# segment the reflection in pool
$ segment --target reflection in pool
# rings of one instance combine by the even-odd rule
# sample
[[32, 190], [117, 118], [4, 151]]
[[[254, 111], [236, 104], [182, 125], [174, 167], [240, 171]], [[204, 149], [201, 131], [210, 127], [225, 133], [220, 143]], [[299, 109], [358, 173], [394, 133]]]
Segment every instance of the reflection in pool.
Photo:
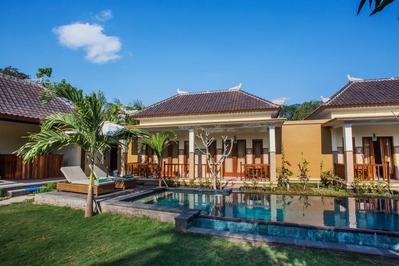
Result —
[[318, 226], [328, 226], [350, 228], [356, 228], [371, 229], [391, 231], [399, 231], [399, 200], [372, 198], [343, 198], [312, 196], [273, 195], [267, 194], [232, 193], [228, 195], [215, 194], [193, 191], [177, 191], [170, 190], [158, 193], [136, 200], [137, 202], [159, 206], [164, 206], [182, 209], [201, 209], [201, 214], [212, 216], [251, 219], [284, 222]]

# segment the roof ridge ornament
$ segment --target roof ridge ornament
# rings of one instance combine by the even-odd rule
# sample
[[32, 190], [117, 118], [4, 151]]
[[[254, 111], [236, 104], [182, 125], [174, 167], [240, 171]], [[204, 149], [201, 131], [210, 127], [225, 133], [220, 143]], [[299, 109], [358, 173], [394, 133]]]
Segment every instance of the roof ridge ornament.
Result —
[[242, 85], [241, 81], [237, 86], [232, 87], [227, 90], [229, 91], [240, 91], [242, 86]]
[[189, 94], [189, 92], [188, 91], [180, 90], [178, 87], [177, 89], [177, 93], [178, 95], [182, 95]]
[[359, 81], [363, 81], [364, 79], [351, 76], [350, 74], [347, 74], [347, 77], [348, 81], [352, 82]]

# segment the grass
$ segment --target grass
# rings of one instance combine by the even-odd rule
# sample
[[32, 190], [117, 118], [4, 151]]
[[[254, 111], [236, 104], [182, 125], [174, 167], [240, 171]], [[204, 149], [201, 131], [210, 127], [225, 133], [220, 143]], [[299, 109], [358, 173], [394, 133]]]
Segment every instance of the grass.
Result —
[[177, 265], [266, 265], [270, 264], [289, 265], [338, 265], [370, 265], [398, 265], [398, 261], [388, 258], [379, 257], [312, 249], [305, 249], [287, 246], [269, 246], [265, 245], [255, 246], [244, 243], [235, 243], [222, 239], [205, 236], [179, 233], [174, 231], [173, 225], [146, 218], [132, 218], [106, 214], [97, 215], [90, 219], [84, 219], [82, 211], [56, 207], [35, 205], [31, 203], [23, 203], [0, 207], [0, 256], [2, 265]]

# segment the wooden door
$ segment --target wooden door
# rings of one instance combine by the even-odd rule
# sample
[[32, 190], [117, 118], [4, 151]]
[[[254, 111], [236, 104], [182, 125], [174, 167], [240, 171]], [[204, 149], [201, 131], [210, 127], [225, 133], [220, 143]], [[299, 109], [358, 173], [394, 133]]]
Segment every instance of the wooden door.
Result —
[[363, 164], [375, 165], [374, 149], [374, 146], [371, 137], [363, 137]]
[[236, 177], [241, 176], [241, 165], [245, 164], [246, 162], [246, 141], [244, 140], [238, 140], [233, 143], [233, 146], [232, 151], [229, 157], [225, 159], [223, 170], [224, 168], [224, 176], [231, 177]]
[[[369, 174], [372, 177], [381, 177], [388, 178], [387, 174], [391, 179], [394, 175], [393, 158], [393, 144], [392, 137], [378, 137], [376, 141], [373, 141], [371, 137], [363, 137], [363, 157], [364, 163], [370, 166]], [[389, 165], [387, 169], [385, 169], [385, 165]]]
[[388, 166], [387, 173], [391, 179], [392, 178], [394, 177], [393, 157], [393, 144], [392, 137], [382, 137], [380, 138], [379, 139], [379, 143], [381, 151], [380, 153], [381, 155], [381, 161], [383, 164]]
[[264, 162], [263, 157], [263, 140], [253, 140], [253, 163], [256, 164], [263, 164]]
[[233, 143], [232, 151], [230, 155], [225, 159], [224, 164], [224, 168], [223, 166], [224, 172], [224, 176], [229, 177], [233, 177], [237, 176], [237, 144], [235, 143]]
[[163, 157], [163, 162], [162, 167], [166, 166], [165, 171], [164, 169], [165, 176], [176, 176], [179, 174], [178, 171], [178, 167], [175, 167], [174, 164], [177, 166], [178, 160], [178, 146], [179, 148], [178, 142], [171, 142], [164, 151]]
[[112, 174], [114, 170], [118, 170], [118, 146], [114, 145], [111, 147], [110, 154], [110, 161], [109, 170], [111, 173]]
[[[214, 162], [216, 163], [217, 161], [217, 142], [215, 139], [214, 143], [213, 141], [209, 148], [209, 151], [212, 157]], [[204, 159], [206, 160], [202, 162], [203, 164], [207, 165], [207, 158]], [[208, 172], [209, 172], [209, 168], [210, 167], [206, 166]]]
[[244, 170], [244, 166], [246, 163], [246, 140], [237, 140], [237, 161], [236, 165], [237, 171], [238, 176], [242, 176]]

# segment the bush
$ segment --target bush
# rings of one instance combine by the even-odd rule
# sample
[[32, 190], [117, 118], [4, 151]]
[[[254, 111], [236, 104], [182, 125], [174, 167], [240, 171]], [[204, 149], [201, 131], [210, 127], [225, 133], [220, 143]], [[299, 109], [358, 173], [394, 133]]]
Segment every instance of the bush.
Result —
[[281, 154], [282, 152], [282, 161], [281, 168], [279, 169], [277, 178], [278, 180], [278, 186], [281, 187], [288, 189], [289, 185], [289, 178], [293, 175], [292, 171], [288, 168], [291, 166], [290, 162], [286, 160], [285, 155], [283, 148], [282, 148]]
[[302, 160], [299, 164], [298, 162], [298, 167], [300, 172], [299, 179], [300, 179], [303, 186], [304, 191], [305, 190], [308, 182], [309, 180], [309, 167], [310, 163], [305, 159], [303, 157], [303, 153], [302, 155]]
[[3, 197], [7, 196], [6, 195], [6, 190], [4, 189], [0, 189], [0, 198]]
[[56, 190], [56, 183], [48, 183], [45, 185], [41, 186], [39, 190], [35, 191], [34, 194], [49, 192], [55, 190]]
[[371, 193], [383, 194], [390, 191], [390, 187], [388, 183], [385, 181], [363, 181], [357, 178], [356, 177], [353, 183], [352, 182], [352, 187], [355, 192], [360, 194]]
[[321, 187], [325, 188], [329, 188], [333, 187], [336, 190], [341, 190], [342, 188], [342, 184], [343, 183], [339, 182], [339, 177], [334, 174], [331, 170], [325, 171], [323, 169], [323, 162], [321, 162], [320, 167], [320, 173]]

